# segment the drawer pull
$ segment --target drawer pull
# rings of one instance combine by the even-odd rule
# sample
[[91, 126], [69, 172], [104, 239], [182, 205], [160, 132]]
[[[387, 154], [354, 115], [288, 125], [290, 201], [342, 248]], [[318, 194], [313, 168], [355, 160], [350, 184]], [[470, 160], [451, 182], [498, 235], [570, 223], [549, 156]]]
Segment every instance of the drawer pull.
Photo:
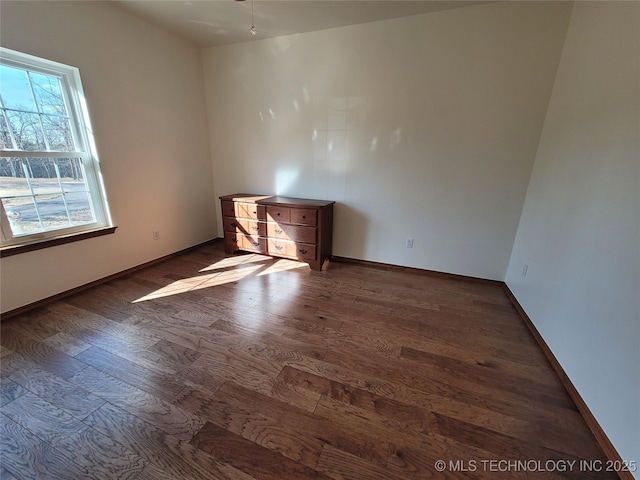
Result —
[[306, 219], [306, 215], [304, 215], [303, 214], [302, 219]]
[[238, 242], [237, 238], [232, 238], [231, 240], [232, 242], [237, 244]]
[[276, 245], [275, 248], [280, 251], [283, 249], [283, 246], [279, 245]]
[[236, 227], [238, 227], [238, 224], [236, 222], [233, 222], [232, 224], [231, 222], [231, 226], [235, 228]]
[[257, 215], [257, 211], [253, 211], [253, 214], [256, 215]]
[[282, 234], [283, 232], [283, 230], [279, 229], [277, 229], [275, 230], [276, 234]]
[[281, 215], [279, 211], [277, 214], [277, 216], [280, 216]]
[[260, 229], [256, 226], [252, 226], [251, 230], [252, 229], [253, 231], [257, 231]]
[[259, 247], [260, 243], [258, 242], [253, 241], [251, 242], [254, 247]]
[[309, 252], [305, 249], [299, 249], [299, 252], [304, 255], [305, 254], [306, 254]]

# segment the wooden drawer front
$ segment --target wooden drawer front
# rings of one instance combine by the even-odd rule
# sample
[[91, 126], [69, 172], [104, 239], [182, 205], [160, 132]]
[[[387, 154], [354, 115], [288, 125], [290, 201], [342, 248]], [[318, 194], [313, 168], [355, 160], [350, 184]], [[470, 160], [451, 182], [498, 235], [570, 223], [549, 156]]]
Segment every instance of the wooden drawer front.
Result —
[[224, 216], [223, 219], [223, 226], [224, 232], [242, 233], [241, 221], [233, 217], [228, 217]]
[[226, 232], [224, 238], [225, 243], [225, 247], [228, 252], [234, 252], [242, 248], [238, 239], [237, 235], [232, 233]]
[[292, 249], [292, 243], [287, 241], [270, 238], [268, 240], [268, 253], [275, 256], [290, 256], [289, 253]]
[[237, 235], [234, 233], [225, 232], [224, 237], [224, 241], [225, 245], [229, 251], [233, 251], [240, 250], [242, 247], [241, 235]]
[[267, 253], [267, 240], [263, 237], [245, 235], [226, 232], [225, 235], [225, 243], [230, 251], [243, 250], [247, 250], [262, 253]]
[[278, 223], [267, 223], [267, 236], [275, 238], [306, 243], [316, 243], [316, 228], [312, 227], [293, 225]]
[[265, 220], [265, 208], [264, 206], [247, 203], [236, 203], [236, 216], [243, 218], [257, 220]]
[[244, 218], [248, 219], [261, 220], [265, 220], [265, 207], [263, 206], [250, 203], [235, 202], [229, 201], [222, 201], [222, 212], [223, 216], [230, 217]]
[[238, 239], [239, 249], [257, 252], [260, 253], [267, 253], [267, 239], [263, 237], [255, 236], [242, 235], [238, 234], [237, 237]]
[[268, 240], [268, 254], [275, 256], [283, 256], [297, 259], [305, 261], [312, 261], [316, 259], [316, 252], [317, 250], [315, 245], [308, 244], [297, 242], [293, 242], [270, 238]]
[[267, 224], [265, 222], [261, 222], [254, 220], [245, 220], [241, 222], [241, 224], [247, 234], [254, 236], [258, 236], [265, 237], [267, 234], [267, 227], [266, 229]]
[[223, 217], [232, 217], [236, 216], [235, 204], [231, 201], [222, 201], [222, 213]]
[[302, 225], [313, 226], [317, 226], [317, 212], [315, 209], [291, 208], [290, 215], [290, 223]]
[[224, 231], [255, 236], [266, 236], [266, 223], [253, 220], [243, 219], [239, 219], [231, 217], [224, 217], [223, 219]]
[[291, 245], [290, 255], [298, 259], [303, 260], [316, 260], [316, 245], [307, 244], [298, 242]]
[[277, 222], [290, 223], [290, 210], [288, 207], [274, 206], [267, 206], [267, 222]]

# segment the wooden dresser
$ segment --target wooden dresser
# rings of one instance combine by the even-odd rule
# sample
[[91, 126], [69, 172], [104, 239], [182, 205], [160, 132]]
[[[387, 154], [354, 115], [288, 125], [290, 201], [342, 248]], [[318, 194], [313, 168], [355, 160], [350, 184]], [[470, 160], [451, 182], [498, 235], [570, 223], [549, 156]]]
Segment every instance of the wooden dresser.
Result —
[[321, 271], [324, 261], [331, 258], [332, 240], [333, 206], [335, 202], [287, 197], [246, 194], [220, 196], [222, 209], [225, 249], [226, 253], [233, 253], [240, 250], [299, 260], [308, 263], [312, 269]]

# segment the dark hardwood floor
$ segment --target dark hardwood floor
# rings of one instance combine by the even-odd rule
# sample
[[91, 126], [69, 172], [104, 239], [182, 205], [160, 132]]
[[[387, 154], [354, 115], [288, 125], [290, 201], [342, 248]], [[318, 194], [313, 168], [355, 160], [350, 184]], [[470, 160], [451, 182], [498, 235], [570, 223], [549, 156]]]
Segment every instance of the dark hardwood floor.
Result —
[[256, 255], [225, 257], [222, 243], [211, 244], [5, 321], [1, 325], [2, 398], [0, 479], [293, 479], [318, 478], [350, 479], [505, 478], [617, 478], [614, 473], [590, 472], [582, 461], [604, 460], [603, 453], [552, 369], [499, 284], [356, 264], [332, 263], [325, 272], [313, 272], [305, 265]]

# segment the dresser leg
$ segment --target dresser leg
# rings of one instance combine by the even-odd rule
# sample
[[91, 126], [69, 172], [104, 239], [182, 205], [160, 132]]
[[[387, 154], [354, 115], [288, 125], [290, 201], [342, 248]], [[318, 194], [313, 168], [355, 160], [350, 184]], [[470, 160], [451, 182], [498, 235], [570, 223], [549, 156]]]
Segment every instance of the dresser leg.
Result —
[[328, 265], [328, 259], [324, 259], [324, 262], [322, 259], [314, 262], [309, 262], [309, 265], [312, 270], [316, 271], [320, 271], [325, 270]]

